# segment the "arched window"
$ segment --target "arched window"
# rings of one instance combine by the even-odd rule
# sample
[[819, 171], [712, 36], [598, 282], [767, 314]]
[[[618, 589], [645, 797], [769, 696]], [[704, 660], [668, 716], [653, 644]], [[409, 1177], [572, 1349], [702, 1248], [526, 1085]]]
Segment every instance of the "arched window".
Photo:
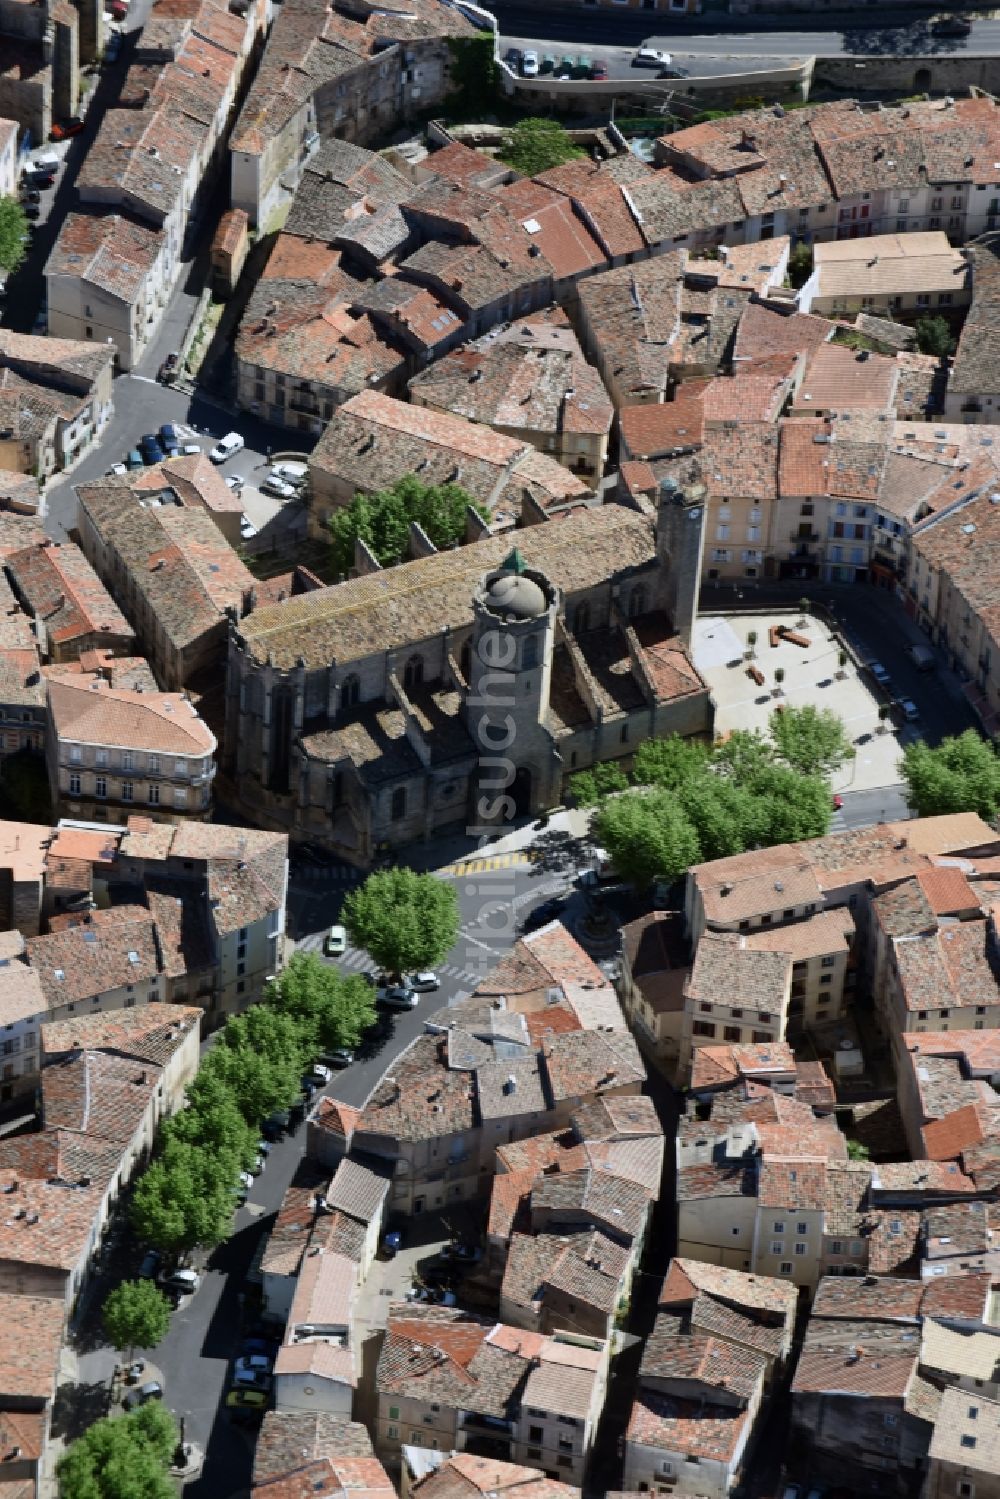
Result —
[[357, 675], [352, 674], [345, 678], [341, 690], [341, 703], [343, 708], [350, 708], [358, 703], [360, 695], [360, 681]]
[[537, 636], [533, 635], [527, 638], [524, 643], [522, 655], [522, 669], [527, 670], [533, 668], [537, 665], [538, 657], [538, 641]]
[[573, 620], [573, 633], [578, 634], [586, 632], [590, 626], [590, 605], [585, 602], [578, 605], [574, 613]]
[[404, 689], [408, 691], [423, 684], [424, 677], [424, 664], [422, 658], [418, 655], [413, 655], [407, 662], [404, 673]]

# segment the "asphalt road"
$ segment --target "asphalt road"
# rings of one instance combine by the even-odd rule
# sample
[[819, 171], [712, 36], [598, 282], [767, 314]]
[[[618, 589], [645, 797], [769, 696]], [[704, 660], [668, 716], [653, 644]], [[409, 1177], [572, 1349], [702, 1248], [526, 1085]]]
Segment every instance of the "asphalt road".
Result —
[[[510, 45], [521, 50], [534, 49], [541, 57], [547, 54], [559, 60], [564, 56], [578, 57], [583, 54], [592, 61], [599, 59], [607, 65], [609, 79], [627, 79], [636, 86], [647, 85], [660, 96], [679, 86], [684, 80], [658, 80], [656, 69], [632, 67], [635, 50], [633, 46], [610, 46], [600, 43], [589, 46], [567, 41], [559, 47], [551, 39], [534, 35], [521, 37], [504, 35], [501, 39], [500, 52], [501, 58]], [[654, 46], [670, 54], [673, 63], [684, 67], [692, 78], [718, 76], [746, 72], [747, 56], [719, 56], [692, 50], [689, 46], [690, 38], [658, 38]], [[756, 66], [786, 66], [790, 58], [776, 54], [768, 58], [754, 57]], [[800, 48], [798, 56], [809, 55]]]
[[931, 33], [934, 10], [883, 10], [874, 17], [860, 13], [838, 16], [768, 17], [747, 17], [743, 26], [732, 16], [723, 17], [714, 25], [705, 17], [672, 20], [666, 29], [650, 30], [664, 20], [642, 12], [615, 13], [599, 10], [543, 10], [520, 4], [493, 5], [501, 35], [501, 53], [519, 37], [531, 37], [540, 51], [553, 51], [553, 43], [563, 42], [570, 53], [586, 48], [622, 48], [633, 50], [642, 42], [672, 52], [687, 67], [689, 57], [732, 59], [751, 57], [796, 58], [805, 56], [952, 55], [994, 55], [1000, 52], [1000, 16], [969, 17], [973, 23], [969, 38], [941, 38]]

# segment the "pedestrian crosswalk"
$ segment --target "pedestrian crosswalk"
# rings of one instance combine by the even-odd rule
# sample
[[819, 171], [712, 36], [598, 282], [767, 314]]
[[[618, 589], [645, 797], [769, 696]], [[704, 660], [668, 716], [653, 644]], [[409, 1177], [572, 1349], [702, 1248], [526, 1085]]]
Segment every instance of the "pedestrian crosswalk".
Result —
[[[475, 988], [482, 980], [484, 970], [471, 970], [452, 963], [444, 963], [436, 966], [435, 970], [440, 977], [455, 979], [461, 983]], [[343, 954], [335, 959], [337, 966], [353, 972], [371, 971], [375, 966], [368, 952], [348, 946]], [[297, 941], [295, 950], [322, 952], [326, 932], [319, 932], [308, 935]]]
[[317, 884], [352, 885], [359, 883], [365, 878], [364, 872], [352, 866], [344, 864], [328, 864], [318, 865], [306, 864], [293, 867], [290, 876], [291, 883], [300, 884]]
[[475, 873], [529, 866], [537, 856], [531, 848], [505, 853], [464, 858], [442, 867], [437, 873], [445, 875], [462, 876]]

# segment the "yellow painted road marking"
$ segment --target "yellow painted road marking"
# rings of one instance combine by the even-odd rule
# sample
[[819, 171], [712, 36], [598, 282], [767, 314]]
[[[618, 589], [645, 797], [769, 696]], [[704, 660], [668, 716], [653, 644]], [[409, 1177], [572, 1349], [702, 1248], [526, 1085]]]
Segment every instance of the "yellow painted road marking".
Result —
[[496, 870], [523, 867], [531, 863], [537, 857], [532, 850], [526, 849], [508, 853], [465, 858], [442, 867], [438, 872], [442, 874], [460, 876]]

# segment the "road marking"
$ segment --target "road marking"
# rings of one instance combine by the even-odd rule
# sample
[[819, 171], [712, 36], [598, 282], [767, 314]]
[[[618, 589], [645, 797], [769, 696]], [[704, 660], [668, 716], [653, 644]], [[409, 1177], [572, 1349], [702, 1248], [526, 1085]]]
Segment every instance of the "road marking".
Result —
[[156, 386], [159, 382], [154, 378], [134, 374], [130, 374], [127, 378], [143, 383], [147, 383]]
[[539, 856], [534, 850], [526, 849], [501, 854], [463, 858], [443, 867], [436, 872], [440, 875], [451, 875], [459, 877], [473, 873], [530, 866]]

